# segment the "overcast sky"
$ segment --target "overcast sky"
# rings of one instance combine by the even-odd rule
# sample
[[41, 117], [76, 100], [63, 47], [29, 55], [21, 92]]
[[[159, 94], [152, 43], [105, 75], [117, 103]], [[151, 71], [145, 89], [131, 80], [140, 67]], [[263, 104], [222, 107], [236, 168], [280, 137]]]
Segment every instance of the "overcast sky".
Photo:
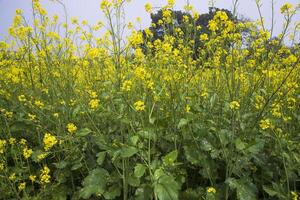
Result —
[[[99, 20], [103, 20], [103, 15], [100, 11], [100, 0], [61, 0], [66, 6], [69, 18], [77, 16], [80, 21], [86, 19], [90, 24], [94, 24]], [[7, 35], [7, 30], [10, 25], [15, 14], [15, 10], [18, 8], [22, 9], [26, 18], [30, 18], [32, 13], [31, 10], [31, 0], [0, 0], [0, 41]], [[150, 23], [150, 16], [144, 9], [144, 5], [147, 3], [151, 3], [153, 7], [160, 7], [166, 5], [167, 0], [132, 0], [126, 7], [126, 20], [134, 22], [137, 16], [141, 18], [143, 27], [148, 27]], [[238, 13], [253, 20], [258, 19], [258, 12], [255, 4], [255, 0], [239, 0]], [[278, 34], [282, 29], [283, 17], [280, 13], [280, 7], [286, 2], [296, 5], [300, 0], [275, 0], [275, 13], [276, 19], [275, 30], [275, 34]], [[45, 7], [50, 15], [58, 14], [62, 18], [59, 20], [63, 20], [64, 13], [63, 12], [63, 8], [59, 4], [49, 0], [41, 0], [42, 5]], [[271, 0], [260, 0], [263, 2], [262, 13], [265, 19], [267, 26], [270, 27], [271, 21]], [[209, 5], [209, 0], [190, 0], [190, 3], [201, 13], [207, 13]], [[232, 10], [233, 5], [231, 0], [216, 0], [215, 6], [219, 8], [224, 8]], [[186, 2], [186, 0], [177, 0], [175, 9], [182, 9]], [[294, 22], [300, 21], [300, 12], [294, 18]]]

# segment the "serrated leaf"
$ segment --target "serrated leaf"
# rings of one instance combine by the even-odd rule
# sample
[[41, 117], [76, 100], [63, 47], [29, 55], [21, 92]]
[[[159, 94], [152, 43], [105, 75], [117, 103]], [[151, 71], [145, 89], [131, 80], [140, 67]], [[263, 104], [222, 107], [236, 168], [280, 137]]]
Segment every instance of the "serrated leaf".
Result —
[[137, 164], [134, 169], [134, 176], [139, 178], [143, 176], [145, 172], [146, 168], [143, 164]]
[[165, 165], [172, 165], [175, 161], [177, 158], [178, 154], [177, 150], [175, 150], [169, 153], [165, 156], [164, 155], [163, 161]]
[[235, 141], [235, 143], [236, 149], [240, 150], [244, 150], [246, 148], [246, 144], [243, 142], [242, 142], [240, 138], [237, 138]]
[[177, 200], [178, 198], [178, 192], [180, 188], [178, 184], [173, 177], [165, 174], [160, 172], [161, 173], [154, 173], [156, 174], [160, 174], [160, 175], [154, 185], [154, 191], [157, 196], [159, 200]]
[[77, 131], [75, 135], [78, 137], [82, 137], [86, 136], [92, 132], [91, 130], [87, 128], [82, 128], [84, 129], [79, 129], [81, 130]]
[[226, 182], [229, 186], [232, 189], [236, 189], [237, 199], [240, 200], [256, 200], [257, 198], [257, 189], [255, 185], [249, 180], [245, 178], [239, 179], [230, 178], [226, 180]]
[[89, 173], [89, 174], [83, 181], [83, 187], [80, 191], [80, 197], [85, 199], [89, 199], [92, 195], [103, 195], [106, 190], [106, 181], [109, 175], [109, 174], [105, 169], [101, 168], [97, 168], [93, 170]]
[[131, 146], [122, 148], [121, 157], [126, 158], [127, 158], [131, 157], [138, 152], [138, 151], [139, 150], [134, 147], [129, 147]]

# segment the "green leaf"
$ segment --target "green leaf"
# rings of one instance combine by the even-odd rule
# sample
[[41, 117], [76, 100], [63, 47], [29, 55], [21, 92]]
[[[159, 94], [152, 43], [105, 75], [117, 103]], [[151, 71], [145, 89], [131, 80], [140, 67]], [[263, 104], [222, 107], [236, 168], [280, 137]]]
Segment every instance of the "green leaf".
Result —
[[134, 169], [134, 176], [139, 178], [143, 176], [145, 172], [146, 168], [143, 164], [137, 164]]
[[235, 143], [236, 149], [240, 150], [244, 150], [246, 148], [246, 144], [243, 142], [242, 142], [240, 138], [237, 138], [235, 141]]
[[256, 139], [253, 143], [248, 146], [245, 150], [246, 151], [253, 154], [257, 154], [261, 152], [261, 151], [264, 147], [264, 140], [262, 139]]
[[182, 120], [181, 118], [178, 124], [177, 127], [179, 129], [187, 125], [189, 121], [186, 119], [182, 118]]
[[93, 170], [89, 173], [89, 174], [83, 181], [83, 187], [80, 191], [80, 197], [85, 199], [89, 199], [92, 195], [103, 195], [106, 190], [106, 181], [109, 176], [109, 174], [105, 169], [101, 168], [97, 168]]
[[91, 133], [92, 131], [91, 130], [87, 128], [82, 128], [84, 129], [79, 129], [81, 130], [77, 131], [75, 135], [78, 137], [84, 137]]
[[279, 193], [272, 188], [273, 187], [263, 185], [263, 189], [268, 195], [272, 197], [278, 194]]
[[68, 164], [69, 163], [65, 161], [61, 161], [57, 163], [55, 163], [53, 164], [57, 167], [55, 168], [61, 169], [65, 168]]
[[71, 170], [76, 170], [82, 167], [83, 166], [81, 162], [77, 162], [72, 166]]
[[178, 198], [178, 192], [180, 188], [178, 184], [172, 176], [162, 173], [162, 170], [159, 171], [161, 172], [156, 173], [155, 171], [156, 176], [159, 175], [158, 179], [157, 180], [154, 185], [154, 191], [157, 196], [159, 200], [177, 200]]
[[97, 163], [100, 165], [102, 165], [104, 160], [105, 160], [106, 152], [104, 151], [105, 152], [100, 152], [96, 155], [97, 159]]
[[121, 195], [121, 190], [119, 186], [118, 185], [114, 185], [110, 187], [109, 187], [107, 191], [105, 192], [103, 196], [104, 196], [105, 199], [117, 199], [115, 198]]
[[163, 161], [165, 165], [170, 165], [174, 164], [174, 163], [177, 158], [178, 154], [177, 150], [175, 150], [169, 153], [165, 156], [164, 155]]
[[140, 179], [134, 176], [128, 176], [127, 179], [129, 185], [134, 187], [138, 187], [140, 184]]
[[257, 189], [255, 185], [249, 180], [245, 178], [239, 179], [230, 178], [226, 180], [226, 182], [229, 186], [232, 189], [236, 189], [237, 195], [237, 199], [240, 200], [256, 200], [257, 198]]
[[122, 148], [121, 157], [126, 158], [127, 158], [131, 157], [138, 152], [138, 151], [139, 150], [134, 147], [129, 147], [131, 146]]

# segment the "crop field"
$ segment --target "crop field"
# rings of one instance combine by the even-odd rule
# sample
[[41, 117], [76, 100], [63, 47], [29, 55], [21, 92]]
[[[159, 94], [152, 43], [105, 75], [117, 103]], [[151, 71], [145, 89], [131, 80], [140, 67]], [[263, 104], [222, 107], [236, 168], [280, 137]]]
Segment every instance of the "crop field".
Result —
[[[174, 20], [179, 12], [173, 12], [175, 1], [171, 0], [160, 10], [160, 17], [147, 28], [140, 30], [139, 22], [124, 24], [124, 5], [133, 6], [125, 0], [101, 0], [99, 8], [107, 18], [93, 26], [73, 18], [70, 23], [58, 23], [58, 16], [49, 16], [38, 0], [32, 0], [32, 24], [24, 16], [22, 10], [17, 10], [9, 31], [10, 40], [0, 42], [0, 200], [77, 200], [82, 199], [163, 200], [298, 200], [300, 196], [300, 47], [299, 39], [300, 24], [290, 23], [300, 6], [285, 3], [279, 11], [285, 18], [282, 33], [275, 37], [264, 25], [263, 17], [257, 21], [237, 19], [236, 13], [218, 9], [214, 10], [205, 26], [197, 23], [201, 17], [190, 4], [186, 5], [179, 21]], [[154, 14], [151, 4], [145, 4], [145, 11]], [[260, 12], [261, 1], [256, 0], [257, 7]], [[125, 28], [129, 35], [123, 35]], [[102, 30], [104, 34], [96, 34]]]

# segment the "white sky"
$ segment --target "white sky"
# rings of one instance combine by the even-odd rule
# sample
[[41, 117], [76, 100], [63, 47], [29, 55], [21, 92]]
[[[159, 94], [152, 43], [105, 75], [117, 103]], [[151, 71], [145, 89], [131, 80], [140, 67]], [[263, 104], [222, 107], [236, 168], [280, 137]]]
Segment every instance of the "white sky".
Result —
[[[94, 24], [99, 20], [104, 20], [103, 15], [100, 10], [100, 0], [61, 0], [66, 6], [69, 18], [76, 16], [80, 20], [88, 20], [89, 24]], [[8, 35], [7, 30], [11, 23], [15, 14], [15, 10], [18, 8], [23, 9], [25, 17], [29, 19], [31, 16], [31, 0], [0, 0], [0, 40], [5, 38]], [[160, 7], [166, 5], [167, 0], [132, 0], [126, 7], [126, 21], [135, 21], [136, 17], [141, 17], [143, 28], [149, 26], [151, 20], [149, 14], [144, 9], [144, 5], [147, 3], [151, 3], [153, 7]], [[255, 0], [239, 0], [238, 13], [253, 20], [258, 19], [258, 12], [255, 4]], [[282, 30], [283, 17], [280, 13], [280, 8], [282, 4], [288, 2], [294, 5], [300, 2], [299, 0], [275, 0], [275, 17], [276, 21], [275, 28], [275, 34], [278, 34]], [[49, 15], [57, 14], [62, 17], [59, 20], [63, 21], [64, 15], [62, 7], [59, 4], [49, 0], [40, 0], [42, 4], [48, 11]], [[267, 27], [270, 28], [271, 22], [271, 0], [260, 0], [263, 2], [262, 11]], [[190, 0], [190, 3], [201, 13], [206, 13], [208, 10], [209, 0]], [[232, 0], [216, 0], [215, 6], [219, 8], [225, 8], [231, 10], [233, 5]], [[182, 9], [186, 2], [186, 0], [177, 0], [175, 9]], [[294, 18], [294, 22], [300, 21], [300, 12]]]

